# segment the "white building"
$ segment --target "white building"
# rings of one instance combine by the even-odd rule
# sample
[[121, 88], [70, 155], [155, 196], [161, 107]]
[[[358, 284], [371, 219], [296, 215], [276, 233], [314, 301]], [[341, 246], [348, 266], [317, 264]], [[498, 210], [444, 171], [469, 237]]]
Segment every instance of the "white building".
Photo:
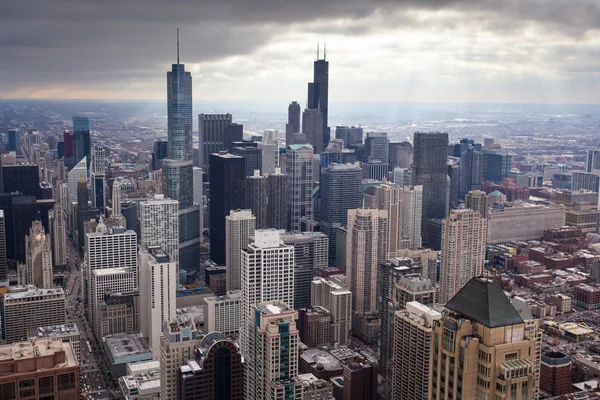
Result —
[[164, 321], [170, 321], [176, 316], [177, 266], [161, 248], [153, 248], [151, 250], [140, 250], [140, 284], [139, 288], [140, 298], [140, 327], [143, 336], [148, 338], [150, 347], [154, 359], [158, 360], [160, 356], [160, 337]]
[[226, 258], [226, 290], [241, 290], [241, 251], [249, 242], [249, 237], [254, 235], [256, 224], [256, 219], [253, 215], [251, 210], [231, 210], [229, 216], [226, 216], [226, 246], [225, 250]]
[[266, 301], [272, 301], [279, 300], [284, 302], [293, 309], [294, 285], [294, 246], [285, 245], [280, 239], [280, 232], [276, 230], [256, 230], [254, 243], [248, 244], [241, 252], [242, 316], [240, 328], [240, 339], [242, 355], [246, 356], [248, 347], [248, 320], [249, 314], [256, 304]]
[[156, 360], [132, 363], [128, 363], [126, 369], [127, 375], [119, 377], [119, 385], [125, 400], [155, 400], [160, 396], [161, 388], [161, 379], [160, 362]]
[[422, 244], [421, 228], [422, 220], [423, 187], [421, 184], [416, 186], [405, 186], [403, 190], [403, 205], [402, 230], [403, 238], [407, 239], [406, 248], [420, 248]]
[[140, 239], [140, 245], [143, 250], [153, 247], [161, 247], [171, 260], [178, 264], [179, 256], [179, 201], [166, 198], [161, 194], [157, 194], [151, 199], [140, 202], [139, 207]]
[[208, 332], [220, 332], [226, 335], [235, 335], [239, 334], [241, 316], [242, 302], [242, 295], [240, 290], [226, 292], [228, 293], [224, 296], [220, 296], [208, 297], [204, 299], [207, 306], [207, 319], [206, 324]]
[[412, 171], [411, 168], [402, 168], [396, 167], [393, 171], [393, 182], [402, 187], [411, 186]]
[[261, 143], [258, 144], [258, 146], [261, 150], [262, 161], [262, 165], [261, 170], [264, 175], [266, 173], [271, 174], [275, 173], [275, 168], [279, 166], [279, 148], [278, 143], [279, 135], [279, 131], [275, 130], [266, 130], [263, 135]]
[[25, 238], [25, 247], [26, 269], [25, 274], [26, 280], [25, 284], [30, 284], [38, 287], [47, 289], [53, 287], [52, 256], [52, 249], [50, 235], [47, 235], [40, 221], [38, 220], [33, 222], [28, 235]]
[[104, 175], [106, 171], [105, 158], [105, 149], [101, 146], [97, 145], [93, 145], [91, 151], [90, 174], [97, 175]]
[[[73, 202], [77, 202], [77, 184], [82, 176], [85, 181], [87, 178], [87, 157], [83, 157], [77, 165], [71, 169], [68, 173], [68, 205], [72, 204]], [[71, 207], [67, 207], [67, 212], [70, 213], [71, 211]]]

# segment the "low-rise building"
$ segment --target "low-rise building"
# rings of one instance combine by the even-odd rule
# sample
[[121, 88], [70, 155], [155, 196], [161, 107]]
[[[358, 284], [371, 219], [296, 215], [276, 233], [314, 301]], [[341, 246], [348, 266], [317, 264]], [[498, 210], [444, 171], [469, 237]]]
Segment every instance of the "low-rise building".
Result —
[[581, 284], [576, 286], [575, 287], [573, 293], [574, 302], [577, 307], [583, 308], [587, 310], [596, 310], [600, 309], [600, 288], [586, 284]]
[[572, 297], [566, 295], [561, 293], [557, 293], [549, 296], [546, 296], [545, 300], [550, 303], [556, 306], [557, 313], [562, 314], [571, 312], [573, 305], [573, 301]]
[[30, 329], [29, 334], [29, 340], [36, 340], [45, 339], [60, 340], [65, 342], [70, 341], [73, 347], [78, 362], [81, 362], [81, 350], [80, 333], [76, 323], [67, 323], [65, 324], [34, 328]]
[[150, 361], [146, 361], [127, 364], [126, 369], [127, 375], [119, 377], [119, 385], [125, 400], [155, 400], [160, 398], [160, 362], [157, 360]]
[[122, 333], [122, 334], [109, 335], [102, 338], [102, 345], [109, 370], [114, 378], [126, 375], [127, 364], [136, 362], [152, 360], [152, 353], [149, 348], [147, 340], [139, 333], [133, 334]]

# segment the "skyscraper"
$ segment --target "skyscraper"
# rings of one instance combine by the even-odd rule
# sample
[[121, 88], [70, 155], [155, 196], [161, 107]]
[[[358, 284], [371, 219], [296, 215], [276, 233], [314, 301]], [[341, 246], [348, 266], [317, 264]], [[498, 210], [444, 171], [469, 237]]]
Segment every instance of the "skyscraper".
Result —
[[441, 303], [447, 302], [472, 278], [482, 274], [485, 258], [486, 232], [487, 221], [477, 212], [465, 209], [452, 210], [449, 216], [442, 221], [441, 260]]
[[311, 219], [313, 215], [313, 200], [312, 195], [313, 173], [313, 147], [309, 144], [303, 144], [299, 145], [291, 145], [287, 147], [286, 156], [286, 171], [288, 179], [287, 191], [288, 195], [288, 230], [293, 231], [301, 231], [301, 219], [304, 217]]
[[600, 149], [598, 148], [596, 149], [591, 149], [587, 150], [586, 154], [586, 158], [585, 171], [591, 173], [600, 174]]
[[250, 243], [241, 250], [242, 319], [240, 325], [240, 340], [242, 353], [246, 359], [249, 355], [249, 336], [254, 320], [249, 315], [256, 304], [266, 301], [282, 301], [293, 310], [294, 282], [294, 246], [286, 245], [280, 241], [280, 232], [275, 230], [256, 230], [254, 243]]
[[287, 223], [288, 202], [289, 200], [287, 175], [282, 173], [280, 168], [276, 168], [275, 173], [268, 176], [267, 183], [268, 210], [267, 213], [267, 227], [275, 229], [286, 229]]
[[14, 151], [15, 153], [17, 150], [18, 135], [16, 129], [8, 129], [8, 145], [7, 150], [10, 152]]
[[38, 165], [32, 164], [27, 165], [7, 165], [1, 166], [2, 172], [2, 177], [1, 179], [3, 191], [7, 193], [20, 192], [27, 196], [33, 196], [37, 198], [41, 198], [40, 187], [40, 177]]
[[245, 205], [245, 167], [244, 158], [239, 156], [230, 154], [223, 151], [219, 153], [210, 155], [210, 160], [211, 168], [209, 169], [210, 183], [210, 216], [209, 220], [210, 240], [210, 247], [211, 259], [216, 263], [220, 265], [224, 265], [226, 261], [226, 216], [229, 215], [231, 210], [243, 209]]
[[350, 145], [357, 144], [363, 144], [363, 127], [347, 126], [336, 126], [335, 134], [337, 139], [343, 140], [344, 148], [349, 148]]
[[358, 165], [350, 164], [341, 164], [331, 163], [322, 173], [320, 183], [321, 204], [320, 207], [320, 217], [321, 231], [327, 235], [329, 239], [329, 259], [333, 261], [336, 255], [336, 234], [337, 228], [346, 226], [348, 215], [348, 210], [356, 209], [361, 207], [362, 177], [362, 170]]
[[243, 142], [238, 145], [238, 143], [233, 145], [231, 153], [240, 156], [244, 158], [245, 170], [244, 177], [253, 176], [255, 170], [261, 172], [262, 166], [262, 150], [258, 147], [258, 143], [254, 142]]
[[106, 171], [105, 158], [105, 151], [104, 147], [98, 145], [94, 145], [91, 149], [91, 157], [90, 174], [104, 175]]
[[160, 170], [162, 167], [162, 160], [168, 157], [168, 141], [160, 140], [156, 140], [153, 145], [152, 154], [152, 163], [151, 167], [153, 171]]
[[263, 133], [262, 141], [258, 145], [259, 149], [261, 149], [262, 166], [261, 171], [263, 174], [266, 173], [272, 174], [279, 165], [279, 152], [278, 139], [279, 131], [268, 130]]
[[89, 170], [91, 159], [91, 147], [90, 130], [89, 119], [86, 117], [79, 117], [75, 116], [73, 119], [73, 143], [74, 165], [78, 164], [85, 156], [86, 160], [86, 166]]
[[323, 135], [323, 112], [319, 109], [305, 109], [302, 115], [302, 132], [306, 137], [307, 140], [313, 147], [315, 154], [320, 154], [323, 150], [325, 144], [329, 142], [323, 142], [324, 133]]
[[299, 102], [294, 101], [288, 105], [288, 122], [286, 125], [286, 139], [288, 134], [300, 133], [300, 122], [301, 108]]
[[54, 266], [66, 266], [67, 262], [66, 222], [65, 215], [61, 204], [57, 202], [50, 214], [50, 221], [53, 250]]
[[384, 164], [389, 165], [389, 141], [386, 132], [368, 132], [365, 141], [365, 158], [364, 162], [368, 162], [371, 163], [376, 160]]
[[423, 198], [422, 227], [421, 231], [424, 241], [427, 241], [426, 234], [427, 220], [431, 218], [445, 218], [446, 214], [447, 200], [446, 188], [447, 182], [447, 159], [448, 137], [448, 133], [432, 132], [415, 132], [414, 137], [413, 180], [413, 185], [423, 185]]
[[462, 198], [471, 190], [481, 190], [483, 177], [483, 154], [481, 151], [481, 144], [467, 144], [465, 147], [462, 142], [466, 139], [462, 139], [460, 144], [456, 145], [461, 152], [458, 156], [460, 159], [460, 172], [459, 197]]
[[52, 254], [52, 249], [50, 235], [47, 235], [40, 221], [34, 221], [28, 234], [25, 239], [26, 276], [27, 284], [34, 285], [40, 288], [48, 289], [53, 287]]
[[241, 290], [241, 250], [250, 242], [249, 237], [254, 235], [256, 228], [256, 219], [252, 214], [251, 210], [231, 210], [229, 215], [226, 218], [226, 246], [225, 251], [226, 259], [225, 263], [226, 269], [226, 287], [227, 291], [237, 290]]
[[323, 59], [320, 59], [319, 49], [317, 49], [317, 58], [314, 62], [314, 77], [313, 82], [308, 83], [308, 109], [320, 109], [323, 114], [323, 118], [322, 122], [323, 126], [323, 138], [321, 143], [329, 143], [330, 137], [330, 130], [328, 126], [328, 76], [329, 64], [326, 60], [326, 52], [324, 50]]
[[76, 165], [75, 161], [74, 152], [74, 135], [73, 131], [67, 130], [63, 132], [63, 146], [64, 160], [65, 167], [68, 171]]
[[265, 229], [269, 227], [267, 223], [268, 207], [268, 175], [260, 175], [259, 171], [255, 170], [253, 176], [246, 177], [246, 188], [245, 192], [246, 200], [246, 208], [250, 209], [256, 218], [256, 229]]
[[13, 251], [9, 254], [9, 258], [13, 258], [22, 263], [25, 263], [26, 259], [25, 254], [25, 238], [29, 231], [34, 221], [39, 220], [38, 205], [34, 196], [17, 196], [12, 198], [12, 219], [11, 224], [7, 224], [7, 227], [12, 228]]
[[68, 205], [67, 214], [72, 214], [71, 209], [71, 204], [77, 201], [77, 185], [82, 176], [85, 180], [87, 176], [86, 160], [81, 159], [76, 166], [71, 169], [68, 174]]
[[496, 183], [503, 183], [504, 178], [508, 177], [508, 173], [511, 171], [512, 165], [512, 156], [510, 153], [506, 152], [490, 150], [485, 150], [483, 153], [483, 179], [486, 181], [490, 181]]
[[397, 251], [400, 247], [400, 243], [402, 238], [402, 233], [403, 223], [402, 218], [404, 214], [403, 201], [403, 189], [400, 185], [385, 183], [367, 188], [364, 195], [364, 208], [378, 209], [386, 211], [388, 216], [388, 225], [386, 251], [387, 258], [395, 257]]
[[396, 168], [405, 168], [410, 169], [413, 161], [413, 146], [409, 142], [403, 141], [405, 142], [389, 142], [389, 168], [391, 172]]
[[225, 150], [230, 151], [230, 142], [226, 142], [226, 130], [232, 123], [232, 118], [231, 114], [199, 114], [198, 119], [199, 134], [200, 166], [205, 171], [209, 171], [209, 163], [210, 155]]
[[143, 250], [160, 247], [169, 258], [173, 262], [177, 265], [179, 271], [178, 259], [179, 261], [179, 227], [178, 204], [177, 200], [165, 198], [164, 195], [155, 195], [154, 198], [141, 201], [138, 206], [139, 212], [140, 245]]
[[474, 190], [467, 193], [465, 197], [465, 207], [474, 211], [478, 212], [483, 218], [487, 218], [489, 210], [489, 203], [488, 198], [485, 192], [480, 190]]
[[7, 263], [7, 254], [6, 231], [6, 219], [4, 214], [4, 210], [0, 209], [0, 286], [8, 286]]
[[410, 168], [394, 168], [393, 173], [393, 182], [403, 187], [406, 186], [410, 186], [412, 183], [412, 169]]

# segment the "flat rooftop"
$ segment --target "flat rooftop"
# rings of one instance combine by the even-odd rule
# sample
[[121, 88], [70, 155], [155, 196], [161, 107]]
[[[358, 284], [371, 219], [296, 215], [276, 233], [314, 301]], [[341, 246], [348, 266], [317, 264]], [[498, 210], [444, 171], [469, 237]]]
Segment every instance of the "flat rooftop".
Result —
[[57, 352], [64, 351], [66, 356], [65, 362], [54, 365], [67, 366], [78, 366], [76, 359], [71, 343], [58, 340], [48, 339], [38, 339], [40, 340], [17, 342], [12, 344], [0, 346], [0, 362], [3, 362], [13, 360], [22, 360], [26, 359], [53, 355]]
[[64, 296], [64, 290], [61, 288], [45, 289], [29, 288], [22, 291], [9, 291], [5, 296], [5, 301], [10, 300], [29, 298], [41, 296], [56, 295], [60, 295]]
[[138, 333], [134, 334], [122, 334], [110, 335], [103, 338], [103, 340], [111, 355], [114, 359], [131, 355], [141, 354], [150, 352], [147, 341]]
[[78, 335], [80, 333], [76, 324], [74, 323], [68, 323], [66, 324], [56, 325], [43, 327], [33, 328], [29, 331], [29, 338], [35, 338], [37, 337], [42, 338], [62, 338], [62, 337]]
[[260, 311], [262, 314], [269, 315], [274, 315], [279, 314], [290, 311], [294, 311], [286, 303], [279, 301], [275, 302], [268, 302], [260, 303], [256, 305], [256, 309]]

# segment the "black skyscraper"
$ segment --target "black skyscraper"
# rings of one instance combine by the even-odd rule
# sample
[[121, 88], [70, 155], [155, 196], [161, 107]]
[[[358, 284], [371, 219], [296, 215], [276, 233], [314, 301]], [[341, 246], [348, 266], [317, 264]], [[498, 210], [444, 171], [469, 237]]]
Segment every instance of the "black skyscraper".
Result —
[[15, 129], [9, 129], [8, 132], [8, 151], [17, 151], [17, 143], [18, 137], [17, 130]]
[[257, 147], [257, 142], [241, 142], [244, 143], [240, 146], [234, 144], [231, 153], [244, 157], [245, 161], [245, 177], [253, 176], [255, 170], [261, 171], [262, 167], [262, 150]]
[[325, 145], [329, 143], [330, 137], [330, 130], [328, 126], [328, 72], [329, 66], [326, 60], [326, 53], [323, 54], [323, 59], [319, 59], [319, 52], [317, 48], [317, 58], [314, 62], [314, 81], [308, 84], [308, 109], [320, 109], [323, 114], [323, 144]]
[[87, 157], [86, 160], [88, 171], [91, 160], [91, 145], [89, 121], [88, 117], [73, 117], [73, 140], [74, 162], [76, 166], [83, 157]]
[[412, 177], [414, 185], [423, 185], [422, 220], [422, 236], [425, 243], [427, 239], [427, 220], [431, 218], [437, 218], [441, 219], [445, 218], [446, 214], [447, 180], [447, 160], [448, 134], [439, 132], [416, 132], [414, 135], [414, 147], [413, 170]]
[[168, 141], [160, 140], [156, 140], [153, 145], [152, 160], [152, 170], [154, 171], [158, 170], [162, 168], [162, 160], [168, 157]]
[[14, 236], [13, 225], [14, 227], [13, 218], [13, 198], [24, 196], [22, 193], [0, 193], [0, 209], [4, 210], [5, 226], [6, 255], [7, 259], [14, 259]]
[[301, 108], [299, 102], [294, 101], [288, 105], [288, 122], [286, 125], [286, 134], [300, 133], [300, 126]]
[[39, 169], [37, 165], [11, 165], [2, 167], [2, 183], [3, 191], [7, 193], [20, 192], [25, 195], [40, 198], [40, 190]]
[[19, 196], [13, 198], [12, 203], [13, 212], [12, 227], [13, 233], [14, 257], [18, 262], [25, 263], [25, 236], [28, 234], [33, 222], [38, 219], [38, 206], [35, 197], [31, 196]]
[[245, 207], [245, 161], [243, 157], [227, 153], [223, 151], [217, 154], [211, 154], [209, 159], [210, 165], [209, 169], [210, 193], [209, 197], [210, 205], [209, 225], [210, 233], [210, 249], [211, 259], [219, 265], [225, 265], [225, 219], [231, 210], [242, 209]]

